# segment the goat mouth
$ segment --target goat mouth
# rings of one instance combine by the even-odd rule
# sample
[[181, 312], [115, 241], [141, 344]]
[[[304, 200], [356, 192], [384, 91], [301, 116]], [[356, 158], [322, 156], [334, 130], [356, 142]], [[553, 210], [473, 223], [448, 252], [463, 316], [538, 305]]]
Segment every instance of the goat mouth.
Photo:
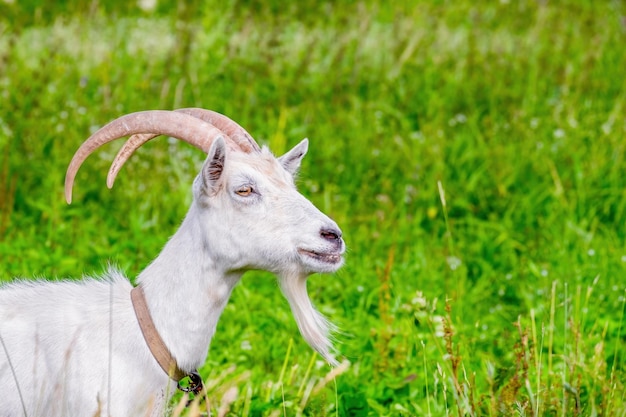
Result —
[[305, 249], [298, 249], [298, 252], [302, 255], [317, 261], [329, 264], [339, 264], [342, 260], [342, 254], [338, 252], [329, 252], [323, 253]]

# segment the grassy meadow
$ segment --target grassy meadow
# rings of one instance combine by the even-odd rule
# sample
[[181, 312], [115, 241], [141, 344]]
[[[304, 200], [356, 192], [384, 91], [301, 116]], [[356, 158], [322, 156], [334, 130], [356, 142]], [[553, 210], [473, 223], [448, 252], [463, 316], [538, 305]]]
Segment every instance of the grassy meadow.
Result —
[[308, 288], [317, 307], [341, 329], [336, 337], [343, 364], [332, 370], [304, 342], [272, 275], [249, 272], [235, 290], [221, 319], [202, 374], [207, 384], [207, 402], [182, 411], [173, 403], [172, 415], [268, 416], [626, 416], [626, 4], [619, 1], [423, 1], [391, 2], [261, 1], [147, 2], [44, 2], [0, 1], [0, 282], [16, 278], [75, 278], [100, 272], [111, 262], [133, 278], [149, 263], [181, 222], [191, 198], [190, 185], [205, 156], [191, 147], [162, 138], [150, 142], [128, 162], [111, 192], [105, 186], [106, 171], [121, 142], [115, 142], [88, 159], [78, 174], [72, 206], [62, 198], [65, 169], [77, 147], [91, 132], [114, 118], [133, 111], [198, 106], [228, 114], [279, 155], [307, 136], [311, 147], [300, 172], [299, 189], [342, 227], [348, 247], [346, 266], [336, 274], [311, 276]]

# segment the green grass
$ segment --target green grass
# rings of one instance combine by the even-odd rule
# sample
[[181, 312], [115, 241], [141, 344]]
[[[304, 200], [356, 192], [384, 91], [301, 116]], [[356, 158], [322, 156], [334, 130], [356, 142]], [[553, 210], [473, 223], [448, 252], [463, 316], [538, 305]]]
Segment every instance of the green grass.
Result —
[[620, 1], [498, 2], [409, 2], [407, 6], [371, 3], [230, 1], [176, 4], [160, 1], [152, 12], [110, 1], [77, 8], [64, 3], [0, 2], [0, 106], [0, 281], [20, 277], [76, 277], [101, 271], [109, 261], [119, 265], [133, 278], [153, 258], [183, 217], [190, 199], [190, 184], [204, 157], [193, 149], [161, 139], [148, 144], [125, 168], [112, 192], [103, 180], [117, 146], [112, 145], [89, 159], [79, 174], [73, 204], [67, 207], [62, 196], [63, 173], [75, 149], [94, 129], [123, 114], [146, 109], [200, 106], [228, 114], [279, 155], [306, 135], [312, 141], [299, 183], [301, 191], [342, 226], [349, 249], [346, 267], [334, 276], [312, 276], [309, 286], [317, 306], [343, 330], [336, 338], [348, 365], [332, 371], [303, 342], [272, 276], [251, 272], [236, 289], [222, 317], [203, 374], [208, 383], [209, 408], [233, 415], [449, 416], [518, 416], [626, 415], [625, 323], [626, 271], [626, 52], [626, 8]]

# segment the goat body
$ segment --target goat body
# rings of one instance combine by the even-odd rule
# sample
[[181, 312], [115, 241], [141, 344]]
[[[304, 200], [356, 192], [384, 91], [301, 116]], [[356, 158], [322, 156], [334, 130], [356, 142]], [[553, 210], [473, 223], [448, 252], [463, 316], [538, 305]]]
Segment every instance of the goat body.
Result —
[[[261, 269], [276, 273], [304, 339], [330, 362], [334, 363], [328, 336], [328, 322], [313, 308], [306, 291], [306, 277], [313, 272], [333, 272], [341, 266], [345, 247], [338, 226], [296, 191], [293, 178], [308, 147], [306, 139], [282, 157], [276, 158], [265, 148], [261, 149], [252, 142], [238, 145], [218, 128], [218, 132], [204, 148], [208, 157], [193, 185], [193, 202], [182, 224], [155, 259], [136, 279], [142, 288], [150, 314], [156, 328], [180, 369], [190, 372], [204, 363], [218, 320], [234, 287], [246, 270]], [[132, 285], [119, 271], [110, 268], [102, 277], [73, 281], [18, 281], [0, 287], [0, 417], [69, 416], [162, 416], [176, 384], [163, 370], [151, 352], [140, 329], [130, 296]], [[164, 133], [141, 125], [133, 133]], [[245, 136], [238, 130], [230, 135]]]

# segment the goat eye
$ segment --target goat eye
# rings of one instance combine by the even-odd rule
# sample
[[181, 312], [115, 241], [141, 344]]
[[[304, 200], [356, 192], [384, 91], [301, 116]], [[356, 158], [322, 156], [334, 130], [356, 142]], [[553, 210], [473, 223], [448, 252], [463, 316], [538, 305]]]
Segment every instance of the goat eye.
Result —
[[242, 186], [236, 190], [236, 194], [237, 194], [240, 196], [244, 196], [244, 197], [248, 196], [252, 194], [253, 190], [251, 186]]

